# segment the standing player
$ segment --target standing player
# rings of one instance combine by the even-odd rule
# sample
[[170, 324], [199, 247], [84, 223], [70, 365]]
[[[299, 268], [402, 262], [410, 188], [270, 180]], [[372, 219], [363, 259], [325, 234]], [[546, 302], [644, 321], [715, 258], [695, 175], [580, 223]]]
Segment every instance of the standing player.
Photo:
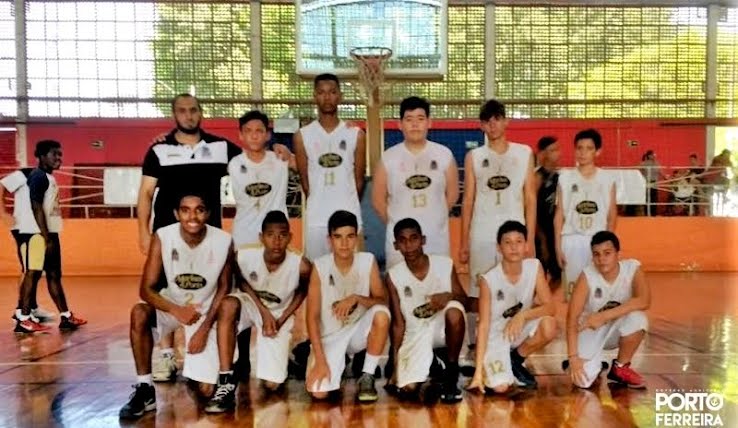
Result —
[[538, 143], [538, 153], [539, 165], [535, 172], [535, 187], [537, 192], [536, 253], [553, 285], [558, 284], [561, 276], [561, 271], [556, 258], [556, 250], [554, 232], [554, 219], [556, 203], [556, 191], [558, 184], [560, 151], [557, 139], [551, 136], [543, 136]]
[[321, 74], [314, 78], [314, 97], [318, 110], [318, 120], [312, 122], [298, 131], [294, 137], [294, 146], [297, 168], [299, 172], [302, 186], [307, 199], [305, 218], [305, 256], [312, 261], [330, 252], [326, 227], [329, 218], [336, 210], [346, 210], [357, 216], [360, 233], [362, 229], [360, 204], [359, 200], [363, 188], [366, 165], [366, 144], [364, 132], [358, 128], [350, 127], [338, 118], [338, 107], [342, 96], [338, 77], [332, 74]]
[[60, 313], [59, 329], [74, 330], [88, 321], [74, 316], [68, 307], [61, 281], [62, 274], [61, 265], [61, 252], [59, 234], [62, 228], [62, 220], [59, 202], [59, 189], [52, 172], [60, 168], [62, 160], [62, 148], [59, 142], [52, 140], [43, 140], [36, 143], [35, 154], [39, 165], [29, 173], [27, 182], [31, 211], [19, 216], [18, 235], [19, 250], [21, 254], [24, 274], [20, 295], [21, 313], [16, 315], [17, 321], [14, 331], [20, 333], [32, 333], [49, 329], [32, 320], [31, 308], [35, 301], [35, 292], [42, 273], [45, 270], [49, 292]]
[[314, 268], [311, 274], [306, 305], [308, 334], [312, 346], [306, 378], [306, 389], [314, 399], [326, 399], [331, 392], [339, 390], [342, 375], [345, 365], [345, 355], [357, 353], [366, 349], [362, 375], [358, 380], [358, 400], [362, 402], [376, 401], [378, 397], [375, 387], [374, 374], [387, 340], [390, 321], [390, 313], [387, 305], [387, 298], [373, 254], [355, 251], [357, 238], [358, 222], [355, 214], [345, 211], [336, 211], [327, 222], [332, 252], [321, 257], [314, 262]]
[[[216, 382], [217, 344], [213, 326], [218, 305], [231, 288], [232, 239], [228, 233], [207, 224], [209, 213], [205, 197], [184, 191], [175, 213], [178, 223], [159, 228], [151, 241], [140, 287], [140, 296], [144, 302], [136, 304], [131, 311], [130, 339], [136, 367], [137, 381], [129, 401], [120, 411], [119, 416], [125, 419], [138, 418], [148, 411], [156, 410], [156, 398], [152, 383], [151, 362], [154, 337], [170, 334], [179, 326], [184, 325], [187, 350], [185, 357], [183, 375], [199, 383], [199, 392], [206, 396], [212, 393], [213, 386]], [[166, 279], [168, 286], [160, 291], [158, 286], [162, 274]]]
[[599, 132], [593, 129], [587, 129], [577, 133], [574, 140], [575, 146], [576, 169], [564, 171], [559, 175], [556, 209], [554, 220], [554, 234], [558, 264], [563, 270], [567, 297], [569, 296], [574, 284], [582, 270], [591, 260], [590, 240], [595, 233], [605, 230], [614, 230], [617, 214], [615, 181], [614, 177], [596, 166], [595, 161], [601, 150], [602, 140]]
[[[527, 225], [529, 232], [526, 243], [526, 255], [534, 256], [534, 238], [536, 219], [536, 198], [534, 184], [534, 163], [531, 149], [526, 145], [506, 141], [506, 129], [509, 123], [504, 104], [492, 98], [482, 106], [479, 117], [481, 126], [488, 142], [485, 146], [470, 150], [465, 157], [465, 187], [462, 205], [462, 228], [459, 259], [461, 263], [469, 263], [469, 296], [479, 297], [477, 278], [491, 269], [500, 261], [494, 239], [501, 224], [509, 220], [515, 220]], [[469, 343], [469, 352], [463, 359], [464, 368], [474, 363], [477, 320], [476, 314], [472, 314], [467, 325], [467, 335]]]
[[537, 258], [525, 258], [528, 232], [525, 226], [516, 221], [507, 221], [499, 228], [497, 236], [498, 249], [502, 255], [501, 263], [479, 278], [480, 287], [479, 308], [480, 319], [477, 340], [476, 367], [469, 389], [484, 392], [485, 387], [504, 394], [514, 383], [531, 389], [537, 386], [535, 378], [523, 364], [527, 356], [542, 348], [557, 336], [555, 308], [544, 272]]
[[619, 260], [620, 243], [616, 235], [609, 231], [601, 231], [592, 236], [591, 245], [593, 263], [585, 267], [578, 279], [570, 301], [567, 317], [567, 343], [569, 360], [564, 362], [564, 367], [569, 369], [573, 384], [583, 388], [589, 388], [597, 378], [602, 366], [603, 350], [618, 348], [618, 354], [607, 375], [608, 379], [632, 388], [646, 388], [643, 379], [630, 365], [633, 357], [644, 337], [648, 326], [648, 320], [644, 312], [650, 305], [650, 289], [638, 261], [633, 259]]
[[[20, 224], [33, 218], [33, 214], [30, 203], [30, 198], [27, 183], [28, 177], [34, 168], [22, 168], [7, 175], [0, 180], [0, 221], [10, 228], [11, 233], [16, 243], [17, 253], [21, 268], [23, 274], [24, 264], [23, 257], [21, 251], [21, 245], [19, 231]], [[31, 320], [36, 323], [43, 322], [53, 319], [53, 315], [47, 311], [39, 308], [36, 299], [36, 289], [33, 289], [31, 299]], [[5, 207], [4, 196], [6, 189], [9, 193], [14, 194], [13, 215], [8, 214]], [[20, 286], [23, 282], [23, 275], [21, 275], [19, 287], [19, 298], [17, 307], [12, 317], [17, 321], [21, 311], [22, 303], [20, 297]]]
[[[470, 277], [475, 278], [488, 271], [498, 263], [500, 258], [497, 252], [494, 239], [501, 224], [509, 220], [518, 221], [526, 225], [530, 232], [526, 242], [526, 254], [531, 257], [534, 253], [534, 238], [536, 219], [536, 197], [534, 185], [534, 162], [531, 149], [526, 145], [508, 142], [505, 133], [509, 121], [506, 117], [505, 105], [493, 99], [484, 104], [480, 112], [480, 123], [488, 141], [487, 145], [468, 151], [465, 160], [465, 189], [462, 207], [462, 231], [460, 263], [470, 262]], [[478, 296], [477, 284], [470, 284], [470, 296]]]
[[372, 201], [374, 208], [381, 220], [387, 224], [386, 232], [385, 251], [388, 268], [402, 261], [402, 255], [394, 247], [393, 227], [396, 222], [404, 218], [415, 218], [424, 230], [433, 231], [427, 238], [426, 250], [428, 254], [450, 256], [448, 211], [458, 200], [458, 169], [451, 151], [443, 145], [427, 140], [428, 131], [430, 127], [430, 104], [424, 99], [417, 97], [410, 97], [403, 100], [400, 105], [401, 129], [405, 141], [386, 150], [374, 173], [374, 183]]
[[461, 401], [462, 395], [458, 387], [459, 366], [458, 359], [465, 333], [465, 309], [466, 295], [459, 281], [451, 257], [424, 254], [423, 247], [426, 239], [417, 220], [405, 218], [394, 225], [395, 248], [402, 253], [404, 261], [396, 264], [389, 270], [386, 281], [390, 297], [392, 313], [392, 348], [396, 350], [394, 357], [397, 385], [403, 395], [415, 394], [428, 378], [434, 357], [434, 348], [445, 347], [447, 351], [446, 367], [443, 376], [441, 399], [445, 402]]
[[282, 211], [271, 211], [266, 214], [262, 223], [260, 237], [263, 246], [237, 250], [238, 279], [240, 291], [226, 296], [221, 303], [217, 315], [218, 349], [220, 360], [220, 369], [216, 393], [204, 409], [209, 413], [221, 413], [235, 408], [236, 381], [233, 375], [233, 357], [237, 333], [255, 325], [257, 332], [255, 344], [256, 366], [256, 376], [269, 391], [275, 391], [283, 385], [287, 377], [287, 368], [294, 321], [293, 315], [306, 296], [311, 267], [307, 259], [287, 250], [292, 237], [287, 216]]
[[237, 207], [233, 227], [233, 236], [235, 247], [239, 249], [245, 246], [260, 245], [260, 229], [267, 213], [274, 210], [287, 213], [286, 200], [289, 176], [290, 163], [282, 160], [272, 151], [267, 150], [267, 144], [271, 136], [269, 130], [269, 119], [264, 113], [256, 110], [245, 113], [239, 120], [239, 137], [244, 146], [243, 152], [229, 161], [228, 168], [233, 194]]

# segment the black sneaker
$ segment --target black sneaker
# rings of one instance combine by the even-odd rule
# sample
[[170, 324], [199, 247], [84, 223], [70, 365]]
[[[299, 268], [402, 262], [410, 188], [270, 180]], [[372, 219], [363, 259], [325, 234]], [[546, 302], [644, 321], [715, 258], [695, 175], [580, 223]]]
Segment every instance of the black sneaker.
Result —
[[421, 384], [418, 389], [417, 397], [419, 401], [427, 405], [431, 405], [436, 403], [439, 399], [442, 393], [440, 384], [431, 380], [429, 380]]
[[221, 413], [234, 410], [235, 408], [235, 397], [236, 385], [232, 383], [227, 383], [223, 384], [218, 384], [217, 388], [212, 398], [209, 400], [204, 409], [206, 413]]
[[131, 395], [127, 404], [123, 406], [119, 412], [119, 417], [123, 419], [136, 419], [144, 415], [145, 412], [156, 410], [156, 400], [155, 391], [153, 385], [141, 383], [133, 386], [135, 390]]
[[525, 359], [521, 356], [519, 354], [515, 348], [510, 352], [511, 364], [511, 368], [514, 376], [515, 376], [517, 385], [526, 388], [537, 388], [537, 382], [534, 376], [527, 369], [523, 364]]
[[462, 400], [462, 392], [458, 387], [459, 368], [457, 363], [449, 363], [443, 376], [441, 395], [441, 401], [445, 403], [455, 403]]
[[357, 382], [358, 386], [357, 397], [359, 402], [372, 402], [377, 401], [378, 397], [377, 391], [375, 387], [375, 380], [373, 375], [368, 373], [363, 373]]

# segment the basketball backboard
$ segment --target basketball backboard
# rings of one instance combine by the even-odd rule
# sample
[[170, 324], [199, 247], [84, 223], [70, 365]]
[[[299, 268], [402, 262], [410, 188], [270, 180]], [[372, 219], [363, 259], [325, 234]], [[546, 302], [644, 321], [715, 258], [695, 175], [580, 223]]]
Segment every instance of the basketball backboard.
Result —
[[353, 77], [357, 75], [356, 67], [349, 54], [350, 49], [357, 47], [387, 47], [392, 49], [392, 56], [384, 70], [388, 78], [402, 79], [414, 78], [418, 79], [443, 77], [447, 70], [447, 31], [448, 13], [447, 0], [296, 0], [297, 20], [296, 55], [297, 73], [305, 78], [328, 72], [344, 77]]

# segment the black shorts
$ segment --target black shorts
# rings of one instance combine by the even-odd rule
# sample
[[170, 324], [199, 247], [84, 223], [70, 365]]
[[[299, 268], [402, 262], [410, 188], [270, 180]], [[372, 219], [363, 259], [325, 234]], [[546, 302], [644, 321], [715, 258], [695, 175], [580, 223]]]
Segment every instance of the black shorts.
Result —
[[49, 239], [52, 244], [51, 248], [47, 248], [46, 242], [41, 234], [26, 234], [13, 231], [13, 235], [16, 241], [18, 255], [21, 266], [22, 272], [33, 271], [46, 271], [48, 273], [54, 272], [61, 276], [61, 253], [59, 235], [56, 233], [49, 233]]

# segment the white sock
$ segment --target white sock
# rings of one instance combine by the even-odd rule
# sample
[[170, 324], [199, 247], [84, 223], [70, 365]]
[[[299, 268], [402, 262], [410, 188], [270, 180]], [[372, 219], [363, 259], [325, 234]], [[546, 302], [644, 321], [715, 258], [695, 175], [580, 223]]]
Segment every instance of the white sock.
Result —
[[30, 319], [31, 317], [31, 315], [29, 314], [22, 314], [22, 312], [18, 314], [17, 317], [19, 321], [25, 321]]
[[20, 318], [20, 317], [22, 314], [22, 310], [19, 308], [18, 307], [15, 311], [15, 314], [16, 318]]
[[149, 374], [143, 375], [137, 375], [137, 384], [144, 384], [153, 385], [152, 376], [150, 372]]
[[160, 350], [160, 355], [163, 357], [170, 357], [174, 356], [174, 349], [172, 348], [164, 348]]
[[66, 311], [66, 312], [59, 313], [61, 317], [69, 318], [73, 315], [72, 314], [70, 311]]
[[371, 355], [367, 353], [365, 359], [362, 372], [374, 375], [379, 362], [380, 356], [376, 355]]

